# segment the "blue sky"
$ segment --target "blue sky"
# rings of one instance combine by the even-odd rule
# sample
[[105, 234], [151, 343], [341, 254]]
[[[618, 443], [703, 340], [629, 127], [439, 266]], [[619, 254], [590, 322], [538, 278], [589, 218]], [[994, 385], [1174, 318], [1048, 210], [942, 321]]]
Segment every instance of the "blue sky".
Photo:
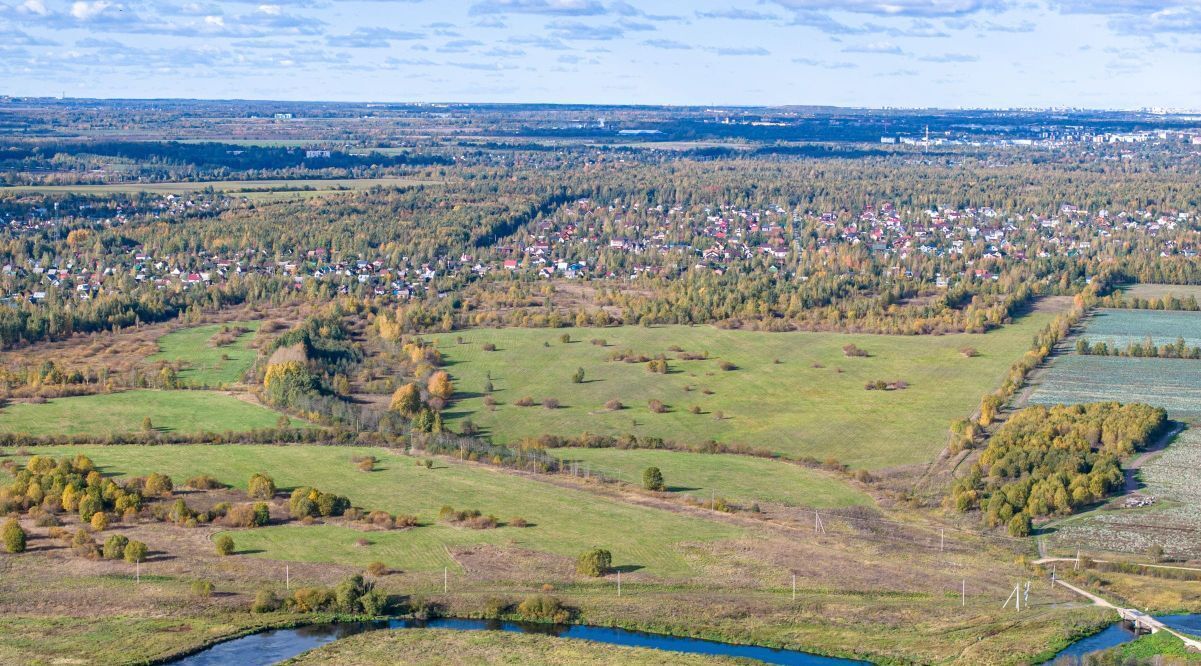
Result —
[[478, 101], [523, 102], [984, 107], [1201, 108], [1201, 0], [432, 0], [0, 0], [0, 94], [112, 97], [176, 97], [375, 101]]

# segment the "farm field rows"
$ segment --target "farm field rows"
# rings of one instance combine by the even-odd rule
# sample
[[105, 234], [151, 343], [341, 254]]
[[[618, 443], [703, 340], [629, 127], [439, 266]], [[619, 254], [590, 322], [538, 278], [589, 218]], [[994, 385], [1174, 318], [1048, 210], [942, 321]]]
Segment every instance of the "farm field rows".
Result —
[[1070, 404], [1105, 401], [1140, 402], [1165, 408], [1174, 418], [1189, 418], [1201, 416], [1201, 361], [1172, 359], [1086, 356], [1073, 354], [1055, 358], [1051, 365], [1035, 383], [1028, 402], [1035, 404]]
[[1162, 452], [1141, 468], [1139, 477], [1144, 486], [1139, 492], [1157, 499], [1156, 505], [1137, 509], [1097, 510], [1063, 522], [1052, 536], [1051, 542], [1068, 548], [1082, 545], [1100, 550], [1142, 554], [1153, 545], [1159, 545], [1168, 556], [1179, 558], [1201, 558], [1201, 541], [1196, 537], [1201, 531], [1201, 429], [1193, 428], [1183, 432]]
[[[185, 362], [187, 366], [177, 374], [181, 383], [193, 386], [216, 386], [240, 382], [253, 363], [257, 351], [249, 346], [261, 322], [253, 321], [191, 327], [171, 332], [159, 338], [156, 342], [161, 351], [148, 357], [147, 361]], [[239, 336], [233, 343], [220, 346], [212, 345], [211, 338], [226, 328], [241, 327], [249, 330]]]
[[551, 454], [565, 461], [579, 461], [580, 467], [634, 484], [641, 484], [643, 471], [650, 466], [658, 467], [664, 476], [667, 491], [675, 494], [690, 495], [699, 500], [708, 500], [711, 495], [742, 503], [757, 502], [779, 502], [787, 505], [817, 508], [833, 508], [872, 504], [871, 499], [845, 482], [828, 474], [788, 463], [760, 458], [736, 455], [691, 453], [670, 451], [569, 448], [550, 450]]
[[1092, 343], [1104, 342], [1111, 347], [1123, 349], [1129, 344], [1143, 343], [1148, 336], [1155, 345], [1173, 344], [1182, 337], [1189, 348], [1201, 345], [1201, 312], [1144, 310], [1099, 309], [1088, 321], [1086, 331], [1080, 336]]
[[[141, 431], [144, 418], [149, 417], [154, 428], [162, 432], [182, 433], [243, 431], [276, 427], [280, 413], [221, 392], [192, 390], [165, 391], [157, 390], [132, 390], [121, 392], [52, 399], [40, 405], [26, 402], [9, 404], [0, 411], [0, 432], [41, 436], [85, 434], [99, 436], [116, 433]], [[293, 427], [304, 427], [305, 422], [291, 418]]]
[[[749, 445], [794, 457], [833, 458], [856, 467], [873, 469], [928, 461], [945, 445], [948, 423], [971, 414], [981, 395], [997, 385], [1007, 368], [1029, 347], [1031, 338], [1053, 315], [1035, 312], [992, 333], [937, 336], [894, 336], [799, 332], [776, 333], [724, 330], [708, 326], [625, 327], [605, 329], [480, 329], [430, 336], [446, 359], [459, 394], [445, 416], [455, 428], [468, 418], [495, 441], [506, 442], [543, 434], [576, 435], [585, 432], [614, 435], [633, 434], [699, 444], [708, 440]], [[608, 360], [611, 354], [625, 350], [652, 358], [663, 353], [669, 358], [668, 374], [650, 373], [646, 364]], [[864, 390], [866, 382], [908, 382], [904, 390]], [[868, 357], [847, 357], [842, 350], [848, 344], [867, 351]], [[494, 386], [495, 411], [483, 404], [488, 382]], [[707, 360], [678, 360], [680, 351], [696, 354], [709, 353]], [[560, 401], [558, 409], [546, 409], [539, 403], [548, 397]], [[664, 402], [666, 413], [652, 413], [650, 400]], [[584, 382], [574, 384], [570, 379], [579, 367], [585, 370]], [[521, 397], [532, 397], [534, 407], [515, 406]], [[606, 409], [607, 401], [620, 400], [623, 409]], [[980, 352], [973, 358], [960, 352], [968, 347]], [[721, 361], [732, 363], [736, 368], [723, 371]], [[484, 351], [485, 344], [496, 345], [496, 351]], [[589, 343], [604, 338], [605, 347]], [[573, 342], [559, 342], [565, 333]]]
[[[147, 447], [138, 446], [42, 447], [39, 452], [56, 456], [87, 453], [104, 473], [121, 476], [144, 475], [158, 470], [179, 481], [201, 474], [210, 474], [222, 482], [244, 489], [251, 473], [269, 473], [282, 489], [306, 484], [349, 497], [357, 507], [417, 515], [426, 526], [408, 530], [367, 533], [343, 526], [277, 526], [236, 533], [238, 546], [267, 558], [311, 562], [335, 562], [362, 566], [376, 559], [406, 570], [441, 570], [443, 566], [457, 567], [448, 549], [484, 544], [525, 549], [569, 558], [600, 544], [613, 551], [616, 565], [637, 566], [654, 575], [689, 574], [692, 569], [675, 547], [681, 543], [735, 538], [743, 534], [740, 528], [675, 513], [626, 504], [581, 491], [532, 481], [480, 466], [439, 461], [432, 470], [418, 464], [419, 459], [376, 448], [293, 446], [188, 445]], [[476, 530], [433, 524], [443, 505], [495, 514], [503, 522], [517, 516], [526, 519], [532, 526]], [[351, 458], [369, 453], [381, 459], [374, 472], [360, 472]], [[370, 537], [371, 547], [355, 545], [362, 537]]]

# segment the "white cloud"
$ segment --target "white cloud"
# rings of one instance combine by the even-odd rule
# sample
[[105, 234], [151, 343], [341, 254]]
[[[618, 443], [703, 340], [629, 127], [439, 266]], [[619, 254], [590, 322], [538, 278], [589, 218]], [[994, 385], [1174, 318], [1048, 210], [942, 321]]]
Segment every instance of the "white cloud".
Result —
[[84, 21], [90, 20], [99, 16], [107, 9], [114, 6], [105, 0], [96, 0], [89, 2], [81, 0], [73, 3], [70, 12], [73, 17], [79, 20]]

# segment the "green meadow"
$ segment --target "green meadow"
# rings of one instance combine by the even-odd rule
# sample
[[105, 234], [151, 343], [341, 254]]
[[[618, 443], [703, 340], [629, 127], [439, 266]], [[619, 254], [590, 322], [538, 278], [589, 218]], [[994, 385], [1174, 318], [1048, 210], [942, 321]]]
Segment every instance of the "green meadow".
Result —
[[[467, 418], [498, 443], [544, 434], [577, 435], [581, 433], [651, 436], [698, 445], [708, 440], [744, 444], [795, 457], [834, 458], [851, 466], [874, 469], [927, 461], [945, 446], [948, 424], [971, 414], [982, 395], [998, 385], [1007, 369], [1030, 346], [1033, 335], [1050, 320], [1051, 314], [1034, 313], [991, 333], [936, 336], [893, 336], [803, 332], [777, 333], [725, 330], [707, 326], [624, 327], [604, 329], [481, 329], [431, 336], [448, 362], [459, 396], [446, 412], [447, 422], [457, 428]], [[607, 360], [611, 354], [626, 350], [652, 358], [663, 353], [670, 361], [667, 375], [649, 371], [646, 364]], [[903, 390], [865, 390], [866, 382], [908, 382]], [[847, 357], [842, 348], [851, 343], [869, 354], [865, 357]], [[681, 360], [677, 348], [692, 354], [708, 353], [708, 360]], [[487, 382], [493, 385], [494, 411], [484, 404]], [[648, 405], [652, 399], [666, 404], [666, 413], [654, 413]], [[560, 407], [548, 410], [540, 403], [547, 398], [559, 400]], [[584, 382], [572, 383], [577, 368], [584, 368]], [[608, 400], [620, 400], [623, 409], [605, 409]], [[532, 398], [535, 406], [516, 406], [522, 397]], [[970, 347], [980, 352], [972, 358], [960, 352]], [[720, 361], [732, 362], [734, 370], [721, 369]], [[603, 338], [605, 347], [590, 343]], [[483, 350], [490, 342], [497, 350]], [[572, 342], [559, 341], [565, 333]]]
[[[192, 327], [171, 332], [161, 337], [156, 341], [160, 351], [148, 357], [148, 361], [184, 362], [186, 366], [178, 375], [181, 383], [193, 386], [216, 386], [241, 382], [244, 375], [253, 363], [257, 351], [249, 346], [261, 322], [250, 321]], [[225, 327], [240, 327], [249, 330], [240, 336], [231, 344], [218, 347], [211, 343], [213, 336], [221, 332]]]
[[780, 461], [739, 455], [693, 453], [670, 451], [634, 449], [627, 450], [570, 448], [549, 451], [566, 462], [577, 461], [579, 470], [597, 473], [629, 483], [641, 485], [643, 473], [648, 467], [658, 467], [663, 475], [667, 492], [704, 500], [714, 496], [741, 503], [760, 502], [777, 502], [789, 505], [817, 508], [831, 508], [872, 504], [871, 499], [842, 480], [823, 472]]
[[[187, 390], [171, 391], [149, 390], [133, 390], [123, 392], [52, 399], [43, 404], [13, 403], [0, 410], [0, 432], [26, 434], [36, 436], [69, 435], [102, 435], [141, 431], [144, 418], [149, 417], [154, 428], [161, 432], [183, 433], [243, 431], [276, 427], [279, 413], [220, 392]], [[298, 427], [305, 425], [303, 421], [292, 419], [292, 425]]]
[[[438, 570], [457, 567], [448, 548], [481, 544], [520, 548], [572, 558], [595, 545], [611, 549], [617, 566], [637, 567], [658, 575], [688, 575], [693, 569], [675, 547], [680, 543], [734, 538], [744, 533], [740, 528], [672, 512], [623, 503], [582, 491], [530, 480], [482, 466], [439, 461], [430, 470], [419, 464], [420, 459], [377, 448], [298, 446], [176, 445], [168, 446], [118, 446], [42, 447], [38, 453], [57, 456], [87, 453], [105, 474], [120, 476], [143, 475], [156, 471], [170, 475], [178, 484], [198, 474], [210, 474], [222, 482], [244, 489], [251, 473], [270, 473], [281, 490], [305, 484], [348, 496], [357, 507], [417, 515], [425, 526], [401, 531], [364, 531], [339, 525], [279, 526], [234, 532], [238, 550], [277, 560], [344, 563], [362, 566], [377, 560], [402, 570]], [[473, 530], [435, 523], [439, 509], [445, 505], [497, 515], [503, 525], [497, 529]], [[375, 472], [360, 472], [352, 459], [369, 453], [380, 459]], [[512, 517], [523, 517], [531, 526], [523, 528], [503, 526]], [[369, 546], [355, 543], [365, 537]]]

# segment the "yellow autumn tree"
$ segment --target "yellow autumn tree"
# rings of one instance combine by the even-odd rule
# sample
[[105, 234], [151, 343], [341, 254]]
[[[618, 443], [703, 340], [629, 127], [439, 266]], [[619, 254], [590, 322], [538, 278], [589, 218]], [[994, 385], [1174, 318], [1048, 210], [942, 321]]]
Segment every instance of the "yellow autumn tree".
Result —
[[445, 400], [449, 400], [452, 396], [454, 392], [454, 387], [452, 382], [448, 373], [444, 371], [439, 371], [431, 375], [428, 382], [427, 390], [431, 396]]
[[420, 390], [416, 384], [410, 383], [402, 386], [394, 391], [390, 404], [389, 409], [410, 418], [417, 414], [421, 408], [421, 401]]

